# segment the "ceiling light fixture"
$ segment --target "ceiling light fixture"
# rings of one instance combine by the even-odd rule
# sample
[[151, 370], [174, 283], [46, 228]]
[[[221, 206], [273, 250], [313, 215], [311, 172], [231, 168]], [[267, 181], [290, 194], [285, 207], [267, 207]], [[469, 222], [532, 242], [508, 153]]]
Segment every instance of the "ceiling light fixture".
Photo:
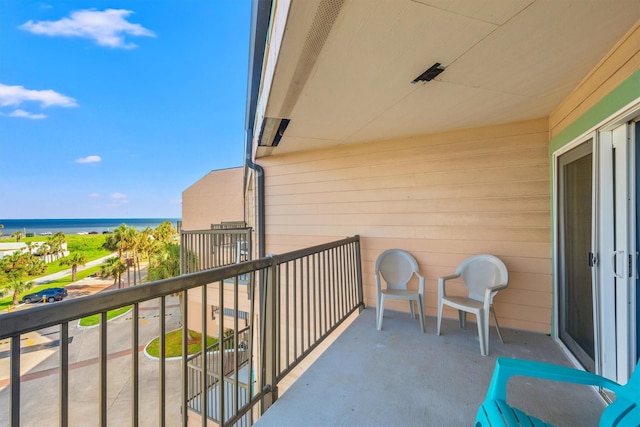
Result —
[[290, 121], [289, 119], [279, 118], [273, 118], [265, 117], [263, 121], [260, 135], [258, 141], [258, 146], [276, 147], [279, 143]]
[[446, 69], [440, 63], [436, 63], [413, 80], [411, 83], [414, 84], [418, 82], [427, 82], [432, 80]]

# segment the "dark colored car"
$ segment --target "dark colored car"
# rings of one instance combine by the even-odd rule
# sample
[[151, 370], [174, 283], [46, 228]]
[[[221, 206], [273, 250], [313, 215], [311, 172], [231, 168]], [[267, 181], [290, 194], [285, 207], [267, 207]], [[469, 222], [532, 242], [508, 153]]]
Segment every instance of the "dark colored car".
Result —
[[33, 302], [52, 302], [59, 301], [65, 298], [68, 294], [67, 290], [63, 288], [49, 288], [40, 291], [23, 296], [22, 302], [26, 304]]

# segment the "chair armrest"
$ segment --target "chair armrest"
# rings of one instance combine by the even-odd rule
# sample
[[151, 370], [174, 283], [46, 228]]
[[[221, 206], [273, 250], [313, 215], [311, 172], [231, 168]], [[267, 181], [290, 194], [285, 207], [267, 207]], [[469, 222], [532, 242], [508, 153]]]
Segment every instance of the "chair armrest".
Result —
[[447, 280], [451, 280], [460, 277], [460, 274], [452, 274], [454, 275], [443, 276], [438, 279], [438, 293], [439, 299], [445, 296], [446, 296], [445, 287], [445, 283]]
[[[425, 277], [419, 273], [417, 272], [415, 272], [415, 273], [419, 280], [419, 292], [423, 297], [424, 299], [425, 281]], [[424, 300], [423, 303], [424, 305]]]
[[488, 287], [487, 286], [487, 291], [494, 292], [507, 288], [508, 285], [506, 284], [499, 284], [501, 285], [496, 285]]
[[589, 385], [603, 387], [616, 393], [623, 387], [613, 381], [591, 373], [568, 367], [541, 362], [526, 360], [498, 357], [492, 379], [487, 393], [486, 400], [502, 400], [506, 402], [506, 388], [508, 380], [514, 376], [523, 376], [585, 385]]

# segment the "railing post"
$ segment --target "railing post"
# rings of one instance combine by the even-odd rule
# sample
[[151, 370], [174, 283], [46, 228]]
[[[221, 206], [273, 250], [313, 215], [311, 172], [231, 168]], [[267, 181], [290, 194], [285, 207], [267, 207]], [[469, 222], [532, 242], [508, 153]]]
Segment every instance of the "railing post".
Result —
[[356, 243], [356, 262], [357, 286], [358, 298], [359, 312], [362, 312], [365, 308], [363, 296], [363, 287], [362, 272], [361, 253], [360, 236], [356, 235], [357, 240]]
[[275, 310], [277, 278], [277, 268], [278, 264], [276, 256], [271, 255], [271, 264], [267, 269], [265, 282], [261, 292], [262, 308], [262, 322], [261, 329], [263, 340], [262, 353], [262, 390], [270, 390], [263, 399], [261, 411], [262, 415], [278, 398], [276, 375], [276, 326], [277, 328]]

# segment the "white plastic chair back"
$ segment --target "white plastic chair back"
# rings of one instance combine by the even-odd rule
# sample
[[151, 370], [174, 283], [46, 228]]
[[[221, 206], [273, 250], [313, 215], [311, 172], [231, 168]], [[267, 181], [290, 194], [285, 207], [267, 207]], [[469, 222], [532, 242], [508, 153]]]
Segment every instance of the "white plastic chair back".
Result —
[[[418, 264], [414, 257], [406, 251], [399, 249], [388, 249], [381, 253], [376, 260], [375, 267], [376, 289], [376, 296], [377, 300], [376, 309], [377, 329], [381, 331], [384, 314], [384, 307], [386, 299], [404, 300], [409, 302], [411, 317], [415, 318], [414, 301], [417, 305], [419, 316], [419, 321], [422, 332], [425, 333], [424, 316], [424, 276], [420, 275]], [[408, 283], [414, 274], [416, 275], [419, 283], [419, 287], [418, 291], [408, 290]], [[385, 283], [386, 288], [383, 288], [383, 280]]]
[[414, 272], [419, 272], [417, 261], [411, 255], [404, 251], [397, 249], [391, 249], [385, 251], [377, 258], [375, 268], [382, 276], [387, 284], [387, 289], [407, 289], [407, 284]]
[[[461, 275], [465, 284], [469, 291], [469, 298], [479, 301], [484, 301], [485, 292], [488, 287], [499, 285], [503, 285], [508, 283], [508, 272], [506, 267], [500, 259], [492, 255], [486, 254], [472, 256], [464, 260], [458, 267], [456, 273]], [[497, 292], [491, 294], [491, 303], [493, 302], [493, 298]]]

